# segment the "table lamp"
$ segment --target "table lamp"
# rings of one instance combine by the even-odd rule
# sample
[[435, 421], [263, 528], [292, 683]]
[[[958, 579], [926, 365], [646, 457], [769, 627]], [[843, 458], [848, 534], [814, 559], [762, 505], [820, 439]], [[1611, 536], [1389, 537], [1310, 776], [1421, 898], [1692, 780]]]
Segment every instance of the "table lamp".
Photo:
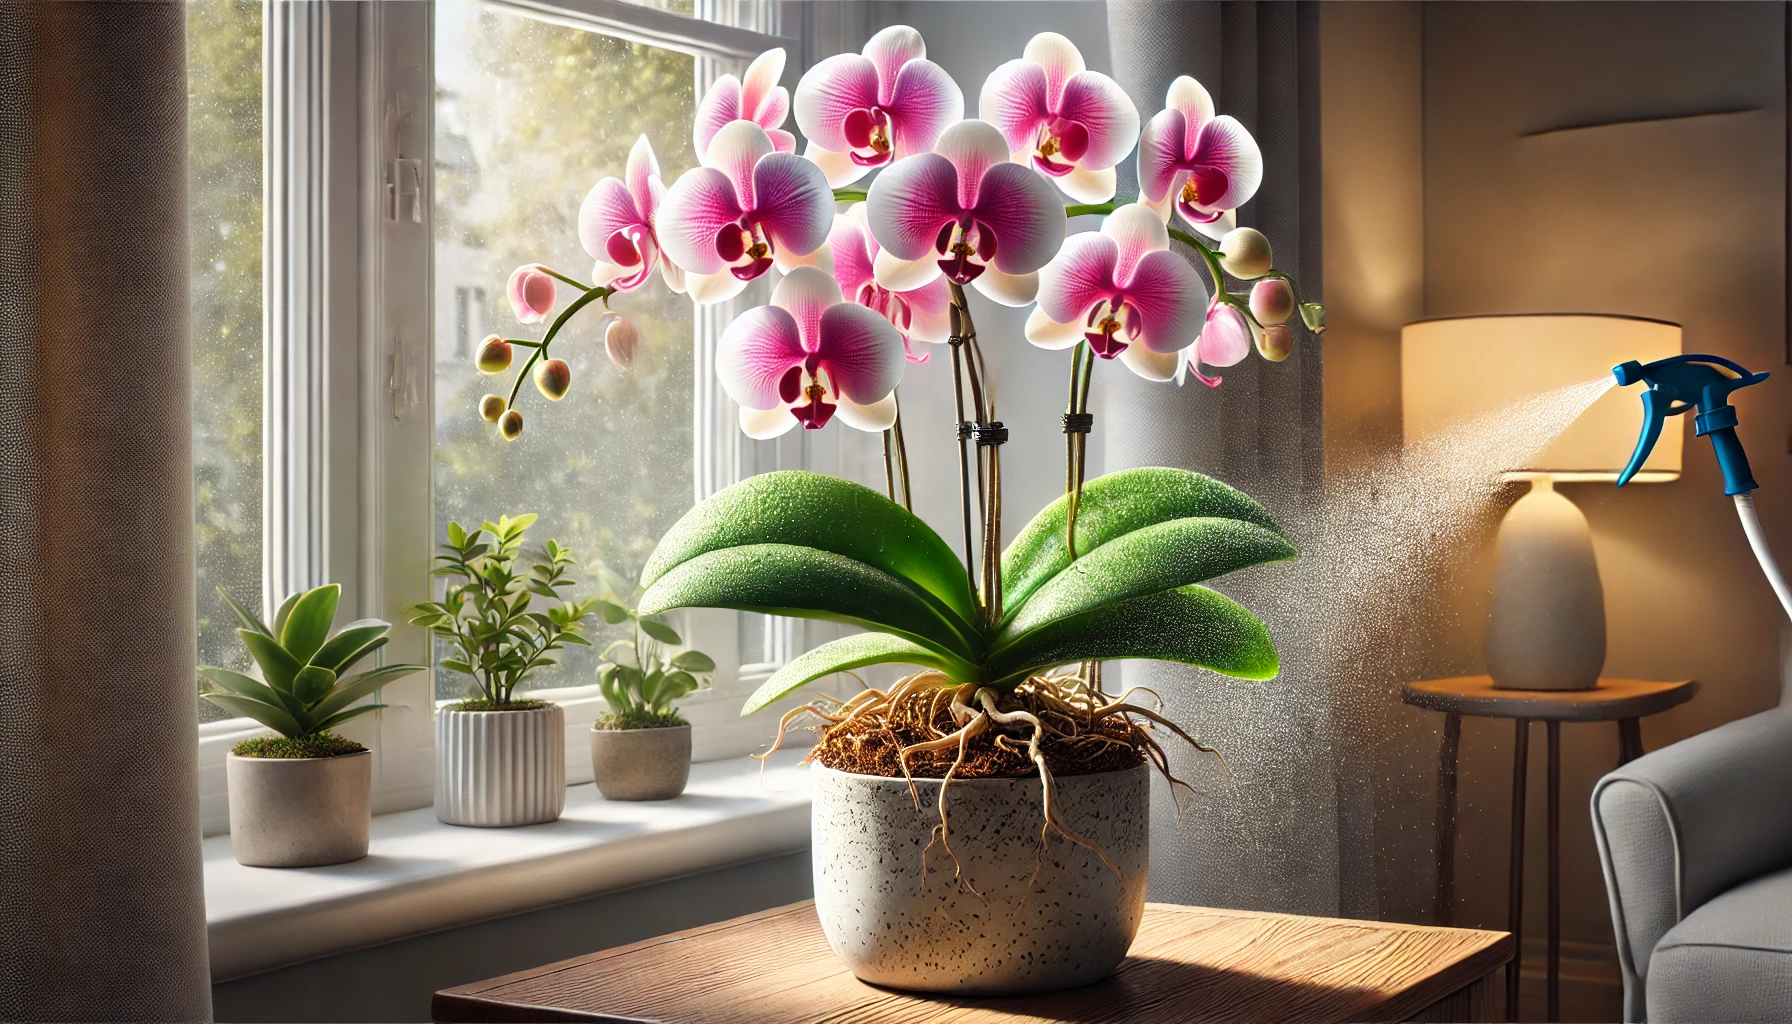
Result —
[[[1571, 691], [1596, 687], [1605, 658], [1606, 634], [1602, 586], [1585, 514], [1555, 488], [1556, 482], [1615, 481], [1632, 453], [1643, 422], [1640, 405], [1614, 388], [1601, 396], [1551, 444], [1537, 453], [1515, 453], [1513, 464], [1499, 467], [1500, 479], [1529, 482], [1531, 488], [1508, 511], [1500, 526], [1495, 587], [1483, 645], [1488, 671], [1499, 688]], [[1465, 424], [1565, 387], [1611, 376], [1611, 366], [1633, 359], [1646, 362], [1682, 352], [1681, 327], [1664, 321], [1595, 314], [1486, 315], [1428, 320], [1406, 325], [1402, 331], [1402, 392], [1405, 442], [1409, 449]], [[1633, 480], [1659, 483], [1679, 478], [1684, 428], [1672, 423]]]

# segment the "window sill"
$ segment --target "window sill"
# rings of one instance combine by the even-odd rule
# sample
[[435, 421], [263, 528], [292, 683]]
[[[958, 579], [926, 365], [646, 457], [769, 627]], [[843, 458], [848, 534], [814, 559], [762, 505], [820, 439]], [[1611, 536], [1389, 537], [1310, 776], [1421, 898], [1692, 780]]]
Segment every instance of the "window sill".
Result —
[[809, 778], [797, 752], [775, 755], [761, 778], [760, 762], [745, 757], [694, 765], [686, 793], [674, 801], [637, 803], [603, 801], [592, 784], [570, 786], [563, 818], [551, 824], [505, 829], [466, 828], [441, 824], [430, 807], [374, 817], [369, 857], [353, 863], [309, 869], [246, 868], [233, 860], [227, 835], [203, 840], [206, 900], [212, 977], [215, 983], [420, 934], [529, 911], [622, 889], [805, 848], [809, 840]]

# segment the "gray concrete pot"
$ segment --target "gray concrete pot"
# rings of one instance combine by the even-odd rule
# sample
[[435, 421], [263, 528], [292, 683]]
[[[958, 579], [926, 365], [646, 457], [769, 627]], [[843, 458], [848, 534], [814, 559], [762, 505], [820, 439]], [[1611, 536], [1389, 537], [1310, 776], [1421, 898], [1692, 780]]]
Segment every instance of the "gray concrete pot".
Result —
[[934, 839], [940, 781], [918, 779], [919, 811], [905, 780], [844, 773], [816, 765], [813, 777], [813, 862], [816, 911], [831, 947], [859, 978], [875, 984], [910, 990], [972, 994], [1018, 994], [1054, 991], [1099, 981], [1120, 965], [1137, 931], [1144, 911], [1148, 864], [1149, 768], [1058, 778], [1054, 808], [1067, 826], [1099, 844], [1120, 871], [1118, 878], [1094, 853], [1054, 835], [1035, 884], [1042, 815], [1039, 778], [953, 780], [946, 794], [950, 844], [968, 880], [987, 902], [954, 881], [954, 862]]
[[506, 827], [550, 822], [558, 819], [564, 807], [566, 782], [564, 710], [550, 703], [542, 708], [505, 711], [460, 711], [451, 706], [437, 710], [435, 807], [438, 819], [447, 824], [481, 827]]
[[227, 756], [226, 775], [232, 852], [239, 862], [249, 866], [295, 868], [343, 863], [365, 857], [369, 848], [372, 752], [365, 751], [332, 757], [293, 759]]
[[594, 725], [591, 734], [591, 754], [594, 777], [599, 790], [606, 799], [624, 801], [666, 800], [681, 795], [688, 781], [692, 755], [691, 727], [687, 725], [668, 727], [620, 730], [598, 728]]

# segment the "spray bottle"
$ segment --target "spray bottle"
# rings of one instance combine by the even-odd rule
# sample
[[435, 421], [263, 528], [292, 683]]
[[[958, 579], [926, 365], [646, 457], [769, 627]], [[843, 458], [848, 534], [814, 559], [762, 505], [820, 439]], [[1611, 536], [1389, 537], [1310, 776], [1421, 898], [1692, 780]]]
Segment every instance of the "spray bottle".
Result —
[[1733, 392], [1768, 379], [1768, 372], [1754, 373], [1724, 357], [1701, 354], [1683, 354], [1644, 364], [1632, 360], [1613, 367], [1613, 375], [1621, 387], [1642, 381], [1648, 388], [1641, 394], [1646, 418], [1634, 454], [1616, 483], [1622, 487], [1641, 468], [1661, 434], [1666, 418], [1696, 409], [1695, 435], [1711, 438], [1725, 482], [1725, 494], [1732, 497], [1747, 536], [1760, 565], [1788, 616], [1792, 618], [1792, 591], [1770, 552], [1751, 494], [1757, 486], [1735, 429], [1739, 418], [1729, 399]]

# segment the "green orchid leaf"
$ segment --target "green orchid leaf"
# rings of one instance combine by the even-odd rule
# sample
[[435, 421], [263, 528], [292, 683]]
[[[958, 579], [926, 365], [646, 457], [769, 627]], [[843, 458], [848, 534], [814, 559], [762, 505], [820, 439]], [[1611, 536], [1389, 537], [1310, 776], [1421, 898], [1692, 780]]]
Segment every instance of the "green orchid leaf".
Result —
[[709, 656], [699, 651], [691, 650], [679, 653], [671, 659], [671, 663], [674, 667], [688, 672], [697, 673], [713, 672], [716, 668], [715, 662]]
[[309, 660], [310, 664], [325, 667], [340, 672], [356, 658], [364, 655], [367, 646], [387, 635], [391, 627], [388, 622], [375, 618], [352, 621], [319, 648]]
[[318, 701], [333, 688], [337, 680], [336, 674], [331, 670], [317, 665], [306, 665], [295, 676], [293, 687], [293, 697], [303, 705], [308, 707]]
[[1032, 593], [991, 644], [996, 653], [1034, 628], [1110, 603], [1202, 582], [1255, 564], [1295, 558], [1296, 550], [1284, 537], [1253, 524], [1234, 519], [1190, 518], [1155, 524], [1126, 533], [1086, 553]]
[[252, 611], [229, 594], [223, 587], [219, 586], [215, 589], [244, 627], [263, 634], [273, 636], [272, 632], [264, 622]]
[[1195, 665], [1238, 678], [1261, 680], [1273, 679], [1280, 669], [1277, 653], [1265, 625], [1241, 605], [1205, 587], [1193, 585], [1110, 603], [1038, 626], [1009, 646], [991, 653], [982, 678], [987, 685], [1012, 686], [1034, 672], [1084, 660], [1147, 659]]
[[201, 695], [204, 699], [237, 715], [250, 718], [288, 737], [296, 737], [307, 734], [298, 721], [284, 709], [243, 695], [231, 693], [207, 693]]
[[639, 620], [642, 631], [659, 642], [670, 645], [676, 645], [682, 643], [682, 638], [672, 627], [663, 622], [651, 618], [643, 617]]
[[280, 630], [280, 643], [296, 659], [302, 663], [307, 663], [327, 639], [339, 602], [341, 589], [339, 584], [327, 584], [304, 593], [292, 606]]
[[313, 716], [329, 716], [357, 700], [398, 679], [423, 670], [427, 667], [420, 665], [393, 665], [374, 669], [342, 680], [311, 708]]
[[641, 597], [640, 612], [650, 614], [686, 607], [714, 607], [845, 622], [904, 637], [949, 658], [972, 663], [981, 648], [981, 639], [973, 641], [947, 614], [901, 581], [863, 562], [829, 551], [783, 544], [754, 544], [709, 551], [682, 562], [651, 585]]
[[977, 614], [964, 567], [947, 543], [919, 518], [877, 492], [856, 483], [809, 472], [783, 471], [756, 476], [723, 490], [691, 510], [665, 534], [643, 570], [641, 583], [649, 589], [678, 567], [704, 554], [727, 548], [771, 544], [817, 549], [860, 562], [925, 594], [965, 623], [976, 622]]
[[292, 715], [302, 710], [294, 699], [245, 674], [213, 666], [200, 666], [199, 671], [204, 679], [228, 692], [280, 708]]
[[[1243, 493], [1209, 477], [1180, 469], [1142, 468], [1109, 474], [1088, 482], [1083, 488], [1076, 525], [1077, 554], [1082, 556], [1126, 533], [1170, 520], [1190, 518], [1223, 518], [1243, 521], [1276, 533], [1282, 532], [1258, 502]], [[1002, 559], [1003, 607], [1010, 615], [1018, 613], [1034, 592], [1072, 563], [1065, 541], [1068, 494], [1050, 504], [1026, 526], [1005, 551]]]
[[237, 635], [261, 669], [264, 679], [275, 689], [289, 694], [293, 693], [293, 680], [304, 665], [273, 637], [247, 629], [238, 629]]
[[381, 704], [370, 704], [350, 708], [318, 721], [313, 728], [312, 732], [321, 732], [332, 729], [354, 718], [373, 712], [385, 709], [389, 705]]
[[750, 696], [741, 712], [742, 716], [751, 714], [787, 696], [810, 682], [837, 673], [880, 664], [906, 664], [939, 670], [958, 681], [976, 678], [975, 668], [943, 658], [936, 652], [894, 635], [873, 632], [851, 636], [825, 644], [787, 663]]
[[282, 631], [291, 611], [299, 599], [303, 596], [304, 592], [295, 592], [287, 597], [278, 608], [270, 635], [278, 637]]

